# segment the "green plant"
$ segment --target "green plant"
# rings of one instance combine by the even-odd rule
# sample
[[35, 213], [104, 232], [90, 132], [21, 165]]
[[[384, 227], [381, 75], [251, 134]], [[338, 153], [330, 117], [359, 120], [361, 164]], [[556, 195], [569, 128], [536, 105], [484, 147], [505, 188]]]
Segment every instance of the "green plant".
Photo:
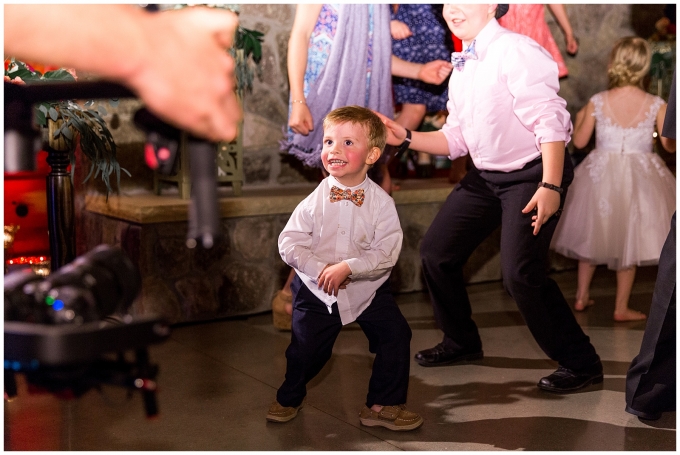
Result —
[[[69, 149], [72, 175], [75, 169], [75, 150], [79, 144], [80, 149], [91, 162], [90, 171], [84, 181], [88, 180], [93, 174], [95, 179], [101, 172], [101, 177], [107, 188], [107, 194], [112, 191], [110, 183], [110, 176], [115, 173], [117, 185], [120, 186], [120, 171], [124, 172], [130, 177], [129, 172], [120, 166], [116, 158], [116, 145], [106, 123], [102, 117], [107, 114], [106, 109], [102, 105], [91, 100], [85, 102], [83, 106], [72, 100], [54, 102], [43, 102], [36, 105], [35, 118], [38, 125], [44, 128], [48, 126], [48, 120], [56, 121], [62, 121], [59, 127], [55, 129], [52, 139], [57, 140], [62, 139]], [[23, 62], [12, 58], [4, 74], [12, 80], [19, 79], [28, 84], [34, 83], [75, 81], [73, 75], [64, 69], [48, 71], [43, 74], [33, 69]], [[108, 101], [113, 107], [118, 103], [117, 99]]]
[[[261, 69], [260, 64], [262, 56], [262, 49], [261, 44], [264, 34], [260, 32], [239, 26], [237, 29], [234, 46], [230, 52], [235, 61], [236, 90], [238, 95], [242, 98], [246, 90], [251, 93], [252, 89], [253, 75], [257, 74], [259, 78], [261, 75]], [[249, 64], [251, 58], [254, 65]]]

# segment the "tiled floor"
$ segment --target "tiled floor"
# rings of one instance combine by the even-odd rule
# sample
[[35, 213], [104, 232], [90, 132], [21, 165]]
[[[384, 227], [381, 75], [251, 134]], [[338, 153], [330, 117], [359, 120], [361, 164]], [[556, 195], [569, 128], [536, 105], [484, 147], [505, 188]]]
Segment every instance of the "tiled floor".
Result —
[[[330, 362], [309, 386], [306, 405], [297, 418], [283, 425], [265, 422], [265, 415], [285, 372], [284, 352], [290, 335], [273, 329], [270, 313], [247, 318], [175, 327], [169, 340], [150, 349], [152, 361], [160, 365], [158, 398], [160, 414], [154, 421], [145, 418], [141, 397], [112, 387], [104, 387], [102, 393], [92, 390], [78, 400], [61, 401], [50, 395], [29, 395], [22, 383], [17, 398], [5, 404], [5, 450], [554, 450], [676, 450], [676, 414], [668, 412], [657, 422], [642, 421], [624, 411], [625, 373], [639, 348], [645, 323], [613, 323], [611, 317], [615, 287], [614, 273], [598, 268], [592, 293], [597, 305], [576, 316], [604, 360], [605, 383], [568, 396], [541, 392], [534, 384], [556, 367], [535, 344], [515, 307], [498, 282], [469, 286], [475, 317], [484, 343], [485, 359], [473, 364], [425, 369], [412, 362], [408, 407], [424, 416], [425, 424], [413, 432], [397, 433], [380, 428], [361, 427], [357, 416], [364, 401], [372, 361], [363, 332], [354, 324], [343, 329]], [[413, 330], [412, 352], [435, 345], [440, 339], [426, 294], [399, 295], [398, 301]], [[647, 313], [657, 269], [651, 267], [639, 271], [631, 306]], [[569, 301], [574, 295], [575, 272], [554, 274]]]

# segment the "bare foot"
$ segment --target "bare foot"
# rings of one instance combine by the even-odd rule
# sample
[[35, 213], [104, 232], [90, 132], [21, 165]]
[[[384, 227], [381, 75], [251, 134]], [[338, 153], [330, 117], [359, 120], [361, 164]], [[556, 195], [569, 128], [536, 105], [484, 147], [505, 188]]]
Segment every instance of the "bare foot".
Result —
[[614, 321], [618, 322], [639, 321], [646, 319], [646, 315], [638, 311], [627, 309], [623, 312], [615, 312], [613, 317]]
[[574, 305], [574, 310], [580, 312], [585, 310], [586, 308], [594, 305], [594, 300], [590, 299], [585, 303], [581, 300], [576, 300], [575, 304]]

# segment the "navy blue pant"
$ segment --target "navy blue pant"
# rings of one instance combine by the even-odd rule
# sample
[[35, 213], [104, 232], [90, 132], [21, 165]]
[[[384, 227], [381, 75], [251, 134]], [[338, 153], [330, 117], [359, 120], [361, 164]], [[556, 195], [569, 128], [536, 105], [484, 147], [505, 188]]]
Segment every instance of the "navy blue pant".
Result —
[[[375, 404], [386, 406], [405, 404], [409, 378], [411, 329], [401, 313], [389, 289], [389, 279], [377, 290], [373, 301], [356, 320], [369, 340], [369, 351], [375, 355], [366, 403], [369, 408]], [[327, 306], [310, 291], [296, 275], [291, 284], [293, 296], [293, 307], [291, 343], [286, 351], [287, 365], [285, 380], [277, 393], [277, 401], [283, 406], [299, 406], [306, 395], [306, 384], [318, 374], [331, 357], [333, 345], [342, 327], [342, 325], [336, 302], [332, 307], [332, 313], [328, 312]]]
[[[472, 352], [480, 350], [482, 345], [476, 324], [471, 317], [471, 308], [462, 268], [477, 246], [497, 228], [502, 225], [500, 252], [504, 287], [513, 298], [529, 329], [543, 351], [562, 366], [576, 370], [583, 369], [599, 362], [599, 356], [575, 319], [558, 285], [547, 276], [549, 246], [559, 218], [553, 215], [541, 228], [538, 234], [534, 237], [531, 217], [536, 213], [522, 214], [522, 210], [534, 195], [543, 172], [541, 159], [530, 162], [521, 170], [510, 172], [479, 171], [473, 167], [453, 190], [434, 219], [421, 244], [421, 260], [437, 323], [444, 333], [443, 343], [450, 349]], [[573, 178], [573, 169], [567, 156], [562, 186], [566, 188]]]

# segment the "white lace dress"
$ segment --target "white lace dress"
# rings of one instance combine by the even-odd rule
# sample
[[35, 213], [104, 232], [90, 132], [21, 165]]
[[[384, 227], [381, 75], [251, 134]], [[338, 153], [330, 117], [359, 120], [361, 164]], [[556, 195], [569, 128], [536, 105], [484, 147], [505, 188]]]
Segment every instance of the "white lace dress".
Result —
[[657, 264], [661, 250], [669, 231], [671, 217], [676, 208], [675, 178], [662, 160], [653, 150], [652, 141], [657, 112], [664, 102], [660, 97], [648, 95], [640, 109], [638, 126], [623, 127], [614, 120], [615, 114], [607, 103], [607, 91], [593, 95], [596, 136], [596, 148], [576, 167], [573, 181], [568, 190], [563, 213], [553, 238], [551, 248], [567, 257], [588, 261], [594, 264], [607, 264], [608, 268], [617, 270], [636, 265], [640, 266]]

